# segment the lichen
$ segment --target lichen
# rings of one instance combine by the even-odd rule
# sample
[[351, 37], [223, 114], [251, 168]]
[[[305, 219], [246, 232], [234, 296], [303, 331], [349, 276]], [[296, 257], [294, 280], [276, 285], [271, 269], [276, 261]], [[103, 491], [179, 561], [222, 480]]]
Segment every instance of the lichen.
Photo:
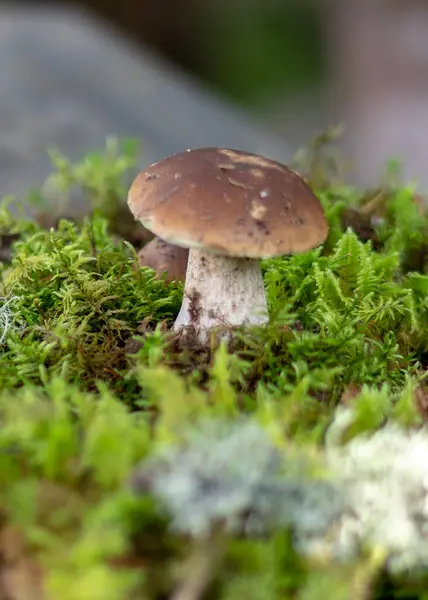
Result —
[[138, 468], [133, 478], [133, 488], [140, 493], [144, 491], [153, 493], [165, 507], [172, 518], [172, 527], [176, 530], [196, 537], [205, 535], [220, 522], [228, 532], [259, 536], [273, 531], [278, 527], [293, 527], [298, 538], [326, 535], [331, 524], [338, 515], [341, 504], [340, 492], [322, 480], [314, 481], [304, 457], [287, 459], [270, 440], [265, 430], [254, 422], [244, 420], [229, 422], [220, 420], [199, 423], [187, 432], [184, 447], [168, 447], [154, 454]]
[[18, 296], [11, 296], [7, 298], [0, 298], [0, 346], [3, 344], [12, 327], [16, 326], [15, 325], [15, 318], [13, 310], [13, 303], [18, 300]]
[[387, 567], [395, 573], [428, 568], [428, 431], [426, 427], [408, 431], [393, 422], [371, 435], [360, 434], [343, 447], [330, 448], [327, 454], [327, 466], [334, 472], [345, 490], [346, 506], [337, 528], [336, 540], [331, 552], [340, 558], [358, 555], [364, 545], [383, 548], [387, 561]]

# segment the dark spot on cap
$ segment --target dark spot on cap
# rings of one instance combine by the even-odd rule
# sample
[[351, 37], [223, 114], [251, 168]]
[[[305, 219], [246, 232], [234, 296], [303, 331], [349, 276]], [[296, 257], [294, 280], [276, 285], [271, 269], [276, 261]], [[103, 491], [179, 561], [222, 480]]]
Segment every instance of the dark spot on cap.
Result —
[[155, 179], [159, 179], [160, 178], [160, 174], [149, 173], [145, 173], [145, 177], [146, 181], [150, 181]]
[[269, 235], [270, 233], [269, 227], [267, 225], [265, 221], [261, 220], [255, 220], [256, 225], [259, 230], [262, 231], [265, 235]]

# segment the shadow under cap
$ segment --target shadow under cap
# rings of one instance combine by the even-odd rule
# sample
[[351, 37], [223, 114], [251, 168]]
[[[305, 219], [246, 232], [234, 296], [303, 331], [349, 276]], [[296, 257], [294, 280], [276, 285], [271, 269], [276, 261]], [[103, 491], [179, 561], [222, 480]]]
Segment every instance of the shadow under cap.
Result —
[[236, 150], [215, 148], [202, 148], [179, 153], [166, 158], [150, 166], [136, 177], [131, 187], [128, 198], [129, 207], [135, 218], [161, 238], [175, 245], [203, 250], [208, 252], [238, 257], [257, 258], [305, 252], [321, 244], [326, 238], [328, 227], [321, 203], [301, 176], [286, 166], [261, 156]]

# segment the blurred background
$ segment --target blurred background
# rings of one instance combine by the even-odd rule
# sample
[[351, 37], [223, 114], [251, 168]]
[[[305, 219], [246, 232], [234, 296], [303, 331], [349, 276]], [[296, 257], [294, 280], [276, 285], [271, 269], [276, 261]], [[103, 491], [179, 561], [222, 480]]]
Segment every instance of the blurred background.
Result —
[[349, 180], [365, 186], [378, 182], [387, 160], [394, 157], [404, 161], [403, 177], [417, 179], [423, 187], [428, 185], [428, 3], [424, 0], [239, 0], [123, 0], [84, 0], [48, 3], [34, 0], [30, 3], [0, 2], [0, 71], [3, 79], [0, 94], [0, 181], [6, 191], [21, 184], [23, 168], [36, 180], [46, 171], [46, 165], [33, 157], [53, 143], [72, 156], [99, 146], [108, 134], [135, 135], [147, 142], [143, 160], [154, 160], [171, 152], [198, 145], [227, 145], [264, 153], [280, 160], [289, 160], [297, 148], [328, 127], [342, 122], [346, 128], [342, 142], [344, 154], [350, 157]]
[[[174, 64], [190, 72], [213, 90], [220, 90], [229, 100], [255, 112], [275, 126], [285, 130], [286, 137], [294, 145], [312, 134], [314, 128], [324, 121], [325, 103], [323, 90], [328, 70], [327, 49], [324, 38], [324, 7], [322, 1], [300, 0], [145, 0], [139, 4], [130, 0], [108, 6], [101, 0], [81, 0], [82, 5], [90, 6], [99, 15], [118, 25], [123, 32], [160, 53]], [[295, 115], [289, 119], [286, 115], [298, 108], [305, 117], [296, 122]]]

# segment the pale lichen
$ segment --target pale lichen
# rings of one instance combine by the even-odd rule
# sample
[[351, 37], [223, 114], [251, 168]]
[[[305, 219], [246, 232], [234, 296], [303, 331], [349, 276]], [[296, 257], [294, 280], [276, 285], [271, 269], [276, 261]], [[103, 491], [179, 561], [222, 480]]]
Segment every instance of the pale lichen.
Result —
[[[133, 481], [134, 490], [150, 492], [159, 499], [169, 516], [174, 530], [198, 536], [204, 535], [217, 523], [223, 523], [230, 532], [251, 535], [265, 534], [279, 527], [292, 527], [296, 549], [303, 554], [343, 561], [357, 559], [365, 548], [381, 549], [387, 560], [387, 568], [393, 572], [428, 567], [428, 429], [407, 431], [392, 423], [371, 435], [359, 435], [347, 444], [327, 443], [325, 460], [332, 477], [328, 481], [311, 476], [303, 458], [287, 457], [274, 446], [263, 429], [250, 420], [233, 423], [204, 422], [188, 432], [184, 447], [170, 447], [159, 452], [143, 463], [137, 471]], [[336, 426], [342, 427], [353, 419], [346, 409], [338, 412]]]
[[0, 346], [4, 343], [9, 332], [14, 325], [15, 319], [13, 311], [11, 306], [18, 298], [15, 296], [10, 296], [8, 297], [0, 297]]
[[[336, 538], [332, 546], [333, 553], [342, 558], [356, 556], [362, 546], [383, 548], [388, 558], [387, 565], [391, 571], [400, 572], [409, 569], [428, 567], [428, 429], [406, 430], [391, 422], [373, 434], [359, 435], [344, 446], [330, 445], [327, 450], [327, 464], [343, 487], [346, 501], [346, 507], [337, 525]], [[352, 418], [352, 411], [346, 409], [337, 416], [342, 426]]]
[[133, 482], [134, 490], [152, 492], [161, 502], [172, 519], [172, 527], [176, 530], [199, 536], [206, 534], [216, 523], [224, 523], [227, 530], [251, 535], [264, 534], [278, 527], [292, 527], [302, 539], [314, 539], [325, 534], [336, 517], [340, 514], [341, 500], [340, 495], [327, 481], [313, 481], [303, 459], [287, 458], [275, 447], [264, 430], [256, 422], [241, 420], [236, 423], [209, 421], [200, 423], [189, 431], [183, 448], [168, 447], [142, 464], [135, 475]]

